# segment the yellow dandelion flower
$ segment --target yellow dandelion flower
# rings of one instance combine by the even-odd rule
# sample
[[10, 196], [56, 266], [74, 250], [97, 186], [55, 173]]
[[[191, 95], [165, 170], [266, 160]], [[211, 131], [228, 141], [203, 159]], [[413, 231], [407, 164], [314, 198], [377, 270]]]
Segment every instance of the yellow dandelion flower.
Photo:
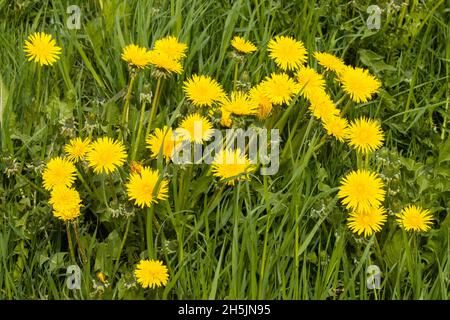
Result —
[[374, 120], [363, 117], [361, 117], [350, 124], [347, 131], [347, 137], [349, 145], [357, 150], [358, 152], [365, 153], [371, 152], [381, 147], [383, 143], [384, 139], [383, 133], [380, 126], [379, 122]]
[[386, 210], [382, 207], [371, 207], [365, 210], [358, 210], [351, 212], [347, 221], [348, 226], [351, 231], [359, 235], [364, 234], [365, 237], [370, 236], [374, 233], [379, 232], [387, 219]]
[[149, 53], [149, 60], [151, 64], [161, 71], [167, 73], [172, 73], [181, 74], [183, 70], [181, 63], [177, 60], [174, 59], [170, 56], [161, 51], [157, 50], [151, 50]]
[[356, 170], [358, 171], [353, 171], [348, 174], [341, 180], [341, 184], [339, 188], [338, 196], [342, 198], [342, 202], [348, 209], [359, 210], [369, 210], [370, 207], [379, 207], [384, 200], [385, 196], [385, 192], [383, 189], [383, 182], [380, 177], [376, 173], [365, 170]]
[[77, 218], [80, 214], [81, 201], [79, 193], [73, 188], [70, 188], [63, 185], [59, 185], [54, 188], [51, 192], [51, 196], [49, 202], [53, 208], [53, 212], [54, 216], [60, 219], [65, 221], [69, 221]]
[[221, 85], [214, 79], [208, 76], [202, 75], [193, 75], [190, 79], [185, 81], [183, 85], [183, 89], [189, 101], [191, 101], [194, 105], [199, 106], [211, 106], [215, 102], [219, 101], [223, 98], [225, 94], [223, 89]]
[[327, 132], [327, 134], [333, 136], [338, 140], [342, 142], [346, 136], [347, 132], [348, 122], [346, 119], [339, 116], [332, 115], [322, 119], [323, 125]]
[[323, 91], [325, 86], [325, 81], [322, 75], [318, 73], [313, 69], [309, 67], [302, 67], [297, 71], [296, 75], [300, 90], [300, 94], [306, 98], [308, 98], [315, 94], [319, 91]]
[[231, 45], [239, 52], [245, 54], [251, 53], [257, 50], [256, 46], [249, 41], [241, 37], [237, 36], [235, 36], [231, 41]]
[[147, 67], [150, 63], [150, 51], [144, 47], [140, 47], [140, 46], [134, 44], [130, 44], [123, 48], [121, 58], [129, 64], [140, 69]]
[[52, 65], [58, 60], [62, 50], [61, 47], [57, 46], [55, 41], [51, 35], [40, 32], [32, 33], [25, 42], [24, 50], [29, 61], [33, 61], [38, 63], [42, 66], [43, 65]]
[[227, 97], [221, 100], [221, 107], [230, 113], [237, 115], [252, 115], [256, 113], [258, 106], [254, 102], [250, 100], [248, 94], [240, 91], [235, 91], [231, 93], [230, 99]]
[[343, 60], [331, 54], [323, 52], [316, 52], [315, 51], [314, 56], [318, 63], [328, 71], [333, 71], [337, 73], [339, 73], [343, 71], [343, 70], [346, 66]]
[[331, 116], [338, 116], [340, 113], [339, 109], [335, 105], [329, 95], [323, 90], [318, 90], [312, 94], [309, 98], [311, 105], [310, 103], [309, 109], [313, 115], [315, 117], [319, 119], [325, 119]]
[[194, 142], [200, 144], [211, 139], [214, 130], [211, 122], [205, 117], [199, 114], [195, 113], [190, 115], [183, 119], [178, 129], [176, 129], [176, 133], [185, 141], [189, 141]]
[[152, 288], [159, 287], [167, 285], [169, 276], [167, 267], [163, 265], [162, 261], [154, 260], [141, 260], [138, 264], [134, 272], [138, 283], [144, 288]]
[[149, 135], [146, 140], [147, 146], [150, 149], [152, 158], [158, 158], [160, 151], [162, 155], [166, 160], [171, 159], [175, 150], [180, 144], [181, 140], [176, 137], [171, 127], [165, 126], [162, 129], [156, 128], [153, 134]]
[[115, 171], [117, 167], [122, 166], [127, 156], [125, 151], [125, 147], [121, 141], [115, 141], [108, 137], [102, 137], [93, 142], [90, 149], [87, 154], [86, 158], [88, 162], [90, 167], [93, 167], [95, 173], [111, 173]]
[[260, 83], [262, 92], [267, 96], [273, 104], [278, 105], [285, 103], [288, 104], [291, 100], [294, 95], [298, 93], [299, 89], [298, 84], [285, 73], [277, 74], [273, 72], [270, 76]]
[[273, 107], [272, 103], [268, 95], [264, 93], [263, 89], [261, 85], [257, 85], [250, 90], [249, 93], [250, 100], [258, 107], [256, 115], [261, 119], [265, 119], [269, 116], [272, 111]]
[[47, 163], [42, 175], [43, 177], [43, 185], [46, 190], [50, 190], [57, 186], [61, 185], [69, 187], [75, 182], [76, 169], [75, 165], [71, 162], [61, 157], [53, 158]]
[[221, 115], [220, 125], [224, 126], [225, 127], [229, 128], [233, 125], [232, 124], [231, 112], [227, 111], [225, 108], [221, 107], [220, 109]]
[[414, 205], [410, 205], [403, 209], [401, 213], [397, 214], [397, 221], [404, 230], [409, 231], [428, 231], [431, 227], [432, 222], [433, 218], [430, 211]]
[[161, 39], [156, 40], [154, 46], [154, 50], [158, 51], [172, 59], [177, 61], [185, 57], [186, 57], [187, 45], [178, 41], [176, 37], [172, 36], [168, 36]]
[[90, 145], [91, 142], [89, 138], [85, 138], [83, 141], [81, 138], [75, 138], [70, 140], [68, 144], [65, 145], [64, 150], [67, 154], [68, 161], [69, 160], [73, 162], [77, 162], [83, 159], [88, 151], [89, 151]]
[[[128, 196], [130, 200], [134, 200], [135, 204], [143, 208], [146, 206], [148, 207], [155, 203], [159, 200], [163, 200], [167, 199], [168, 187], [168, 181], [165, 179], [160, 179], [159, 171], [144, 166], [140, 172], [131, 173], [129, 181], [126, 185]], [[157, 194], [154, 195], [155, 189], [158, 187]], [[158, 184], [158, 180], [160, 180], [159, 185]]]
[[252, 164], [245, 154], [244, 155], [238, 147], [234, 150], [228, 149], [223, 149], [216, 154], [212, 163], [212, 171], [214, 176], [219, 177], [221, 181], [226, 181], [228, 185], [233, 185], [237, 181], [249, 180], [250, 178], [249, 173], [253, 172], [256, 167]]
[[293, 70], [297, 69], [305, 63], [307, 58], [307, 51], [304, 46], [303, 42], [296, 40], [291, 37], [285, 36], [276, 36], [275, 38], [270, 40], [268, 46], [269, 55], [275, 62], [278, 66], [284, 70]]
[[358, 103], [363, 102], [367, 102], [371, 97], [371, 96], [379, 91], [381, 84], [381, 82], [369, 73], [368, 70], [360, 68], [355, 68], [346, 66], [339, 74], [338, 80], [341, 84], [343, 89], [350, 97], [354, 101]]

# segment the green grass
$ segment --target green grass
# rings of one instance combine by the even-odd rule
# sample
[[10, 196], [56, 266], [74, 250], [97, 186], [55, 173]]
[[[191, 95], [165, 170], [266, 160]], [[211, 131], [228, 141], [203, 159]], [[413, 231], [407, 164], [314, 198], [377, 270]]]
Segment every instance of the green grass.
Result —
[[[408, 5], [387, 5], [388, 1], [378, 2], [383, 11], [380, 30], [370, 31], [366, 26], [368, 1], [274, 1], [268, 0], [226, 1], [184, 0], [134, 1], [104, 0], [76, 1], [0, 0], [0, 171], [0, 299], [140, 299], [145, 298], [168, 299], [450, 299], [450, 205], [449, 74], [450, 51], [448, 6], [444, 0], [410, 1]], [[190, 109], [181, 90], [182, 81], [195, 72], [214, 76], [229, 91], [233, 85], [234, 63], [230, 56], [230, 41], [233, 35], [240, 34], [256, 43], [260, 50], [245, 60], [239, 71], [241, 81], [255, 84], [276, 69], [265, 48], [270, 38], [279, 34], [291, 35], [302, 41], [311, 54], [314, 50], [331, 52], [343, 58], [347, 64], [367, 68], [383, 82], [382, 90], [374, 100], [350, 108], [348, 118], [364, 115], [382, 120], [386, 140], [383, 148], [372, 155], [371, 168], [383, 174], [387, 189], [386, 209], [392, 215], [409, 203], [418, 203], [432, 211], [435, 219], [432, 230], [424, 234], [407, 234], [399, 228], [391, 216], [380, 234], [368, 239], [355, 236], [345, 227], [346, 212], [337, 199], [337, 187], [342, 176], [356, 167], [356, 155], [345, 145], [327, 137], [320, 123], [309, 115], [305, 100], [299, 99], [275, 112], [264, 125], [278, 127], [282, 138], [279, 171], [275, 176], [254, 175], [251, 181], [227, 187], [209, 175], [209, 165], [178, 166], [150, 160], [142, 130], [139, 145], [135, 145], [141, 107], [140, 94], [154, 92], [157, 83], [148, 70], [139, 74], [131, 95], [127, 148], [129, 153], [136, 147], [136, 158], [155, 168], [164, 169], [170, 182], [169, 199], [145, 210], [132, 207], [123, 189], [129, 170], [129, 164], [113, 175], [113, 185], [84, 168], [76, 185], [82, 197], [84, 206], [78, 222], [81, 243], [88, 258], [84, 265], [74, 238], [76, 262], [82, 269], [82, 290], [69, 290], [66, 286], [66, 267], [72, 264], [64, 224], [52, 216], [47, 193], [42, 186], [41, 171], [47, 159], [63, 153], [62, 147], [73, 136], [118, 136], [123, 105], [129, 79], [126, 65], [120, 58], [122, 48], [130, 43], [151, 47], [156, 39], [172, 34], [190, 46], [182, 74], [164, 81], [154, 127], [175, 123]], [[39, 68], [26, 60], [22, 47], [27, 36], [33, 31], [45, 31], [54, 35], [63, 49], [60, 61], [52, 67]], [[146, 290], [134, 286], [133, 271], [139, 259], [148, 257], [149, 246], [151, 255], [163, 261], [169, 268], [170, 280], [165, 288]], [[82, 29], [69, 31], [65, 26], [67, 5], [78, 4], [82, 11]], [[368, 290], [366, 268], [372, 264], [379, 266], [382, 273], [381, 290]], [[106, 273], [109, 285], [101, 291], [93, 285], [98, 271]], [[146, 229], [147, 219], [153, 216], [152, 237]], [[129, 232], [121, 253], [121, 242], [130, 218]], [[145, 130], [150, 114], [148, 104], [143, 118]], [[330, 92], [339, 93], [339, 87], [329, 80]], [[310, 53], [309, 65], [317, 67]]]

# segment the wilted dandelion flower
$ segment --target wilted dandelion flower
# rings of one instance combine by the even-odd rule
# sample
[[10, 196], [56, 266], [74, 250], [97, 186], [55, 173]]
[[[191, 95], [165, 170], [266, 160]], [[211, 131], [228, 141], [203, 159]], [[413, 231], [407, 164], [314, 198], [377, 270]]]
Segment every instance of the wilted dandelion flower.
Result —
[[177, 130], [176, 128], [176, 134], [180, 135], [184, 141], [189, 141], [194, 142], [200, 144], [208, 140], [212, 137], [213, 133], [213, 127], [211, 122], [205, 117], [199, 114], [195, 113], [190, 115], [189, 115], [183, 119]]
[[154, 50], [155, 50], [163, 54], [172, 59], [177, 61], [185, 57], [186, 57], [187, 45], [178, 41], [176, 37], [172, 36], [168, 36], [161, 39], [156, 40], [154, 44]]
[[130, 172], [133, 173], [138, 173], [140, 174], [144, 166], [143, 165], [142, 161], [138, 161], [132, 160], [130, 163]]
[[385, 192], [383, 189], [383, 182], [377, 173], [372, 172], [365, 170], [356, 170], [358, 171], [353, 171], [348, 174], [341, 180], [341, 184], [339, 188], [338, 196], [342, 199], [342, 203], [349, 209], [354, 210], [368, 210], [372, 207], [378, 208], [384, 200], [385, 196]]
[[130, 44], [123, 48], [121, 58], [129, 64], [140, 69], [147, 67], [150, 63], [150, 51], [144, 47], [140, 47], [140, 46], [134, 44]]
[[168, 283], [169, 274], [168, 276], [168, 270], [166, 266], [164, 266], [162, 262], [157, 260], [141, 260], [138, 264], [134, 272], [138, 283], [144, 288], [153, 288], [157, 287], [164, 286]]
[[176, 147], [180, 145], [181, 141], [175, 136], [173, 131], [171, 127], [165, 126], [162, 129], [156, 128], [153, 134], [149, 135], [146, 140], [147, 146], [150, 149], [152, 158], [158, 158], [160, 152], [165, 159], [168, 160], [172, 157]]
[[239, 180], [249, 180], [250, 178], [249, 173], [254, 172], [255, 167], [249, 160], [245, 154], [244, 155], [238, 147], [234, 150], [228, 149], [223, 149], [216, 154], [212, 163], [212, 171], [214, 176], [219, 177], [221, 181], [226, 181], [228, 185], [234, 185], [235, 182]]
[[121, 141], [115, 141], [108, 137], [102, 137], [93, 142], [90, 149], [87, 154], [86, 158], [88, 162], [90, 167], [93, 167], [95, 173], [110, 173], [116, 170], [116, 168], [122, 166], [127, 156], [125, 151], [125, 147]]
[[291, 37], [287, 36], [276, 36], [275, 38], [270, 40], [268, 46], [269, 55], [275, 62], [278, 66], [284, 70], [294, 70], [298, 68], [303, 65], [306, 61], [307, 57], [306, 58], [307, 51], [304, 46], [303, 42], [296, 40]]
[[214, 79], [208, 76], [202, 75], [193, 75], [190, 79], [186, 80], [183, 85], [183, 89], [189, 101], [191, 101], [194, 105], [199, 106], [211, 106], [215, 102], [219, 101], [223, 98], [225, 94], [223, 89], [221, 85]]
[[257, 85], [250, 90], [249, 93], [250, 100], [258, 107], [256, 115], [261, 119], [265, 119], [269, 116], [272, 111], [273, 107], [272, 103], [268, 95], [264, 93], [264, 92], [261, 85]]
[[309, 67], [302, 67], [297, 71], [296, 75], [300, 90], [300, 94], [306, 98], [308, 98], [319, 91], [323, 91], [325, 86], [325, 81], [322, 75], [318, 73], [313, 69]]
[[[168, 181], [165, 179], [161, 179], [158, 171], [144, 166], [140, 172], [131, 173], [129, 181], [126, 185], [128, 196], [130, 200], [134, 200], [135, 204], [142, 208], [145, 206], [149, 207], [151, 204], [155, 203], [159, 200], [167, 199], [168, 187]], [[156, 187], [158, 187], [157, 193], [154, 194]], [[159, 178], [160, 180], [158, 185]]]
[[249, 41], [239, 36], [235, 36], [231, 41], [231, 45], [239, 52], [245, 54], [251, 53], [257, 50], [256, 46], [254, 45]]
[[183, 70], [181, 63], [165, 53], [159, 50], [151, 50], [149, 53], [149, 59], [150, 63], [154, 66], [160, 71], [164, 73], [168, 74], [172, 73], [181, 74]]
[[373, 94], [378, 92], [381, 85], [380, 81], [373, 76], [365, 69], [359, 68], [355, 68], [346, 66], [340, 73], [338, 80], [342, 85], [343, 90], [348, 94], [352, 100], [358, 103], [362, 102], [366, 102], [370, 99]]
[[324, 128], [326, 129], [328, 135], [334, 136], [336, 139], [342, 142], [346, 136], [347, 132], [348, 122], [345, 118], [339, 116], [333, 115], [322, 118]]
[[24, 50], [29, 61], [33, 61], [38, 63], [42, 66], [43, 65], [52, 65], [58, 60], [62, 50], [61, 47], [57, 46], [55, 41], [51, 35], [40, 32], [32, 33], [25, 42]]
[[231, 127], [232, 123], [231, 112], [227, 111], [225, 108], [221, 107], [220, 109], [221, 115], [220, 125], [224, 126], [225, 127]]
[[380, 125], [377, 121], [363, 117], [360, 118], [351, 123], [347, 131], [347, 137], [349, 145], [354, 148], [359, 152], [363, 153], [367, 153], [375, 150], [381, 147], [383, 143], [384, 139], [383, 133], [381, 129]]
[[285, 73], [277, 74], [273, 72], [270, 76], [260, 83], [262, 92], [267, 95], [273, 104], [279, 105], [284, 103], [288, 104], [293, 96], [298, 93], [299, 89], [298, 84]]
[[258, 106], [254, 102], [250, 100], [248, 94], [240, 91], [235, 91], [231, 93], [230, 98], [227, 97], [221, 100], [221, 107], [231, 113], [237, 115], [252, 115], [256, 113]]
[[43, 177], [43, 185], [46, 190], [50, 190], [57, 186], [62, 185], [68, 187], [72, 185], [75, 180], [76, 170], [75, 165], [71, 162], [64, 158], [60, 157], [55, 157], [48, 161], [42, 175]]
[[401, 213], [397, 214], [397, 221], [402, 228], [407, 231], [428, 231], [431, 227], [432, 222], [433, 218], [430, 211], [414, 205], [409, 205], [402, 210]]
[[357, 210], [350, 213], [348, 220], [348, 226], [351, 231], [359, 235], [363, 234], [365, 237], [370, 236], [375, 232], [379, 232], [387, 219], [384, 208], [380, 206], [381, 207], [370, 207], [365, 210]]
[[65, 145], [64, 149], [65, 153], [66, 151], [67, 157], [70, 161], [77, 162], [83, 159], [88, 151], [89, 151], [90, 146], [90, 142], [91, 143], [89, 138], [85, 138], [83, 141], [81, 138], [75, 138], [70, 140], [68, 144]]
[[323, 52], [316, 52], [315, 51], [314, 56], [318, 63], [328, 71], [333, 71], [337, 73], [340, 73], [346, 66], [343, 60], [331, 54]]
[[328, 117], [334, 116], [338, 116], [341, 112], [336, 107], [329, 95], [323, 90], [319, 90], [313, 93], [309, 98], [310, 104], [309, 109], [315, 118], [322, 119], [322, 120]]
[[70, 188], [63, 185], [59, 185], [54, 188], [51, 192], [51, 196], [49, 202], [52, 206], [54, 211], [53, 212], [54, 216], [60, 219], [65, 221], [69, 221], [74, 219], [78, 217], [80, 213], [81, 201], [79, 193], [73, 188]]

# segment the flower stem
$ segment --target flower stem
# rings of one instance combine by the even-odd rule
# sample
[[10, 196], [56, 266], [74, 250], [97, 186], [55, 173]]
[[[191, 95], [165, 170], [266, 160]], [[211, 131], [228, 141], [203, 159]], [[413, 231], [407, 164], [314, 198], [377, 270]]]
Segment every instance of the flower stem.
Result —
[[148, 211], [146, 225], [146, 234], [147, 242], [148, 258], [151, 259], [154, 257], [153, 242], [153, 235], [152, 228], [153, 222], [154, 206], [152, 206], [148, 208]]
[[236, 91], [237, 84], [238, 78], [239, 63], [237, 60], [235, 64], [234, 76], [233, 87], [233, 91]]
[[128, 235], [131, 219], [132, 218], [128, 217], [124, 235], [120, 245], [119, 251], [117, 256], [113, 271], [113, 278], [117, 271], [119, 264], [120, 259], [123, 249], [125, 243]]
[[76, 260], [73, 247], [71, 236], [70, 230], [69, 223], [70, 222], [66, 221], [66, 230], [68, 242], [69, 249], [70, 251], [70, 255], [73, 262], [74, 263], [76, 263]]
[[146, 138], [149, 134], [151, 130], [152, 123], [156, 114], [156, 112], [158, 104], [161, 91], [161, 83], [162, 81], [160, 76], [157, 81], [157, 83], [155, 91], [155, 95], [153, 98], [151, 108], [151, 112], [147, 128], [146, 135], [145, 134]]
[[140, 141], [141, 135], [144, 119], [146, 102], [145, 100], [142, 102], [141, 111], [139, 123], [138, 130], [132, 153], [131, 158], [131, 160], [135, 160]]
[[75, 222], [74, 220], [73, 225], [75, 236], [77, 243], [79, 252], [80, 252], [83, 264], [85, 264], [87, 261], [87, 259], [83, 248], [81, 244], [81, 242], [79, 238], [78, 227], [78, 225], [76, 221]]
[[126, 140], [126, 136], [128, 123], [129, 110], [129, 106], [133, 85], [136, 77], [136, 73], [132, 72], [131, 71], [131, 76], [125, 100], [125, 104], [123, 109], [122, 120], [122, 124], [121, 122], [123, 135], [124, 140]]

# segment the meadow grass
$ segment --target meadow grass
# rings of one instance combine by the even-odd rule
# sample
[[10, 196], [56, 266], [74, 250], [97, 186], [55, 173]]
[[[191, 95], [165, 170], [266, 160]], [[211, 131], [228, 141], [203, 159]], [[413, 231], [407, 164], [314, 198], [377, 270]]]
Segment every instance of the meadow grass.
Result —
[[[448, 6], [445, 1], [381, 1], [381, 30], [369, 30], [366, 26], [368, 1], [278, 1], [264, 0], [208, 1], [202, 0], [132, 1], [106, 0], [74, 1], [0, 0], [0, 171], [0, 299], [140, 299], [144, 298], [167, 299], [450, 299], [450, 206], [449, 73], [450, 50]], [[270, 38], [281, 33], [303, 41], [309, 52], [308, 63], [315, 67], [312, 51], [326, 51], [343, 58], [347, 64], [367, 68], [383, 82], [382, 89], [375, 99], [350, 109], [347, 116], [366, 115], [381, 120], [386, 139], [383, 148], [372, 156], [372, 166], [383, 175], [387, 188], [386, 207], [391, 216], [409, 203], [419, 203], [432, 210], [435, 220], [431, 231], [421, 234], [406, 233], [390, 218], [380, 234], [366, 239], [352, 234], [346, 225], [346, 212], [338, 200], [337, 193], [340, 178], [356, 166], [356, 156], [347, 146], [327, 137], [319, 121], [310, 116], [304, 99], [298, 98], [266, 120], [265, 126], [279, 128], [281, 137], [279, 173], [272, 176], [253, 175], [250, 181], [240, 182], [230, 188], [209, 175], [209, 165], [164, 167], [162, 160], [150, 160], [145, 141], [151, 106], [140, 95], [155, 92], [156, 82], [149, 71], [140, 73], [131, 92], [127, 142], [128, 153], [165, 172], [171, 183], [169, 199], [147, 209], [134, 208], [123, 191], [129, 164], [108, 178], [102, 175], [89, 177], [80, 170], [77, 185], [85, 205], [78, 223], [80, 246], [72, 239], [77, 250], [75, 258], [70, 256], [64, 223], [53, 217], [48, 202], [49, 194], [42, 186], [42, 167], [49, 158], [63, 153], [62, 148], [72, 136], [119, 136], [121, 116], [129, 80], [127, 66], [120, 58], [122, 48], [130, 43], [151, 47], [156, 39], [172, 34], [189, 46], [183, 73], [163, 81], [158, 111], [151, 128], [175, 124], [188, 108], [181, 83], [193, 73], [212, 75], [229, 91], [233, 86], [234, 62], [230, 56], [230, 40], [236, 33], [252, 40], [260, 49], [240, 64], [238, 72], [240, 83], [257, 84], [275, 68], [265, 49]], [[27, 61], [23, 49], [24, 40], [35, 30], [54, 34], [63, 49], [60, 61], [52, 67], [42, 68]], [[171, 273], [167, 287], [145, 291], [134, 283], [133, 271], [138, 260], [151, 256], [164, 261]], [[66, 285], [66, 267], [76, 263], [82, 268], [81, 290], [69, 290]], [[66, 7], [78, 4], [82, 11], [81, 30], [68, 30]], [[381, 288], [373, 291], [366, 287], [368, 265], [377, 265], [381, 271]], [[104, 287], [95, 275], [100, 271], [106, 274], [108, 286]], [[153, 220], [153, 229], [146, 229], [148, 219]], [[88, 257], [83, 265], [81, 251]], [[144, 121], [142, 130], [138, 130], [140, 119]]]

